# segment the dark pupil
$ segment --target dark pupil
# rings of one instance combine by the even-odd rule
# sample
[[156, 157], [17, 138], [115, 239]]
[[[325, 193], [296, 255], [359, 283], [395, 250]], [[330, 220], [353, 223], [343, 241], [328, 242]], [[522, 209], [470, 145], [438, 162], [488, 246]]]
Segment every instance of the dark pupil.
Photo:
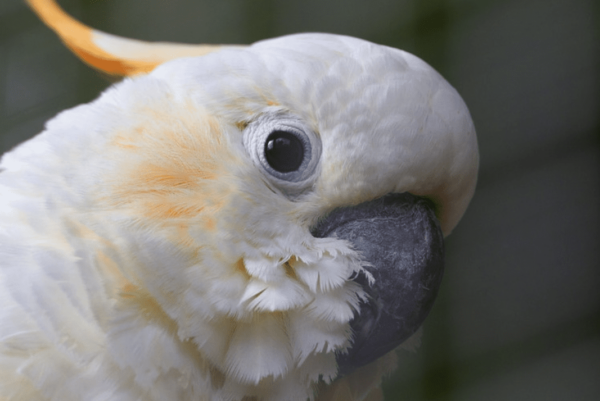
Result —
[[288, 132], [282, 131], [273, 131], [268, 137], [265, 144], [265, 155], [268, 163], [276, 171], [284, 173], [298, 170], [304, 158], [304, 150], [302, 142], [294, 135]]

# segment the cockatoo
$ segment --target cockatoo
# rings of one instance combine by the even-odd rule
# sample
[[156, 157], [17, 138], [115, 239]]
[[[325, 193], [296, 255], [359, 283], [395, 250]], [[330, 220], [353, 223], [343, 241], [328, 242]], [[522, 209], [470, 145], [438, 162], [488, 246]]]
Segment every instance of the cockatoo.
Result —
[[81, 59], [108, 73], [127, 77], [92, 102], [63, 112], [47, 123], [45, 131], [3, 156], [0, 169], [0, 400], [191, 400], [230, 401], [381, 400], [380, 377], [394, 368], [394, 349], [417, 331], [428, 313], [440, 283], [443, 267], [443, 238], [457, 225], [473, 194], [477, 175], [478, 155], [475, 131], [467, 107], [454, 89], [426, 63], [406, 52], [350, 37], [328, 34], [299, 34], [262, 41], [249, 46], [197, 46], [138, 42], [95, 31], [70, 18], [52, 0], [27, 0], [30, 5]]

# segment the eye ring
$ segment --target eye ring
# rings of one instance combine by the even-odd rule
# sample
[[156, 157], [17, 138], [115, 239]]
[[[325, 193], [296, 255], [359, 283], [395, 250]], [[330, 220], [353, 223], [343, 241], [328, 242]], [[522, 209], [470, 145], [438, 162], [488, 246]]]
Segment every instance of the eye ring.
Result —
[[267, 179], [287, 194], [296, 195], [303, 192], [314, 183], [321, 153], [321, 144], [320, 137], [298, 117], [284, 113], [269, 113], [261, 115], [256, 119], [248, 124], [243, 133], [243, 145], [254, 162], [261, 170]]

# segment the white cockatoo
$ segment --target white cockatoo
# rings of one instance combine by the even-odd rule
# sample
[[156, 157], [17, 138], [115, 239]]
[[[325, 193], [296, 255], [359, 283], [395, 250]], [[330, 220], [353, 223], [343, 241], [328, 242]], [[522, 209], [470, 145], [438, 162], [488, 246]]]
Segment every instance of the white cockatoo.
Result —
[[474, 192], [478, 163], [476, 136], [469, 113], [459, 94], [425, 62], [405, 52], [350, 37], [327, 34], [300, 34], [262, 41], [249, 46], [212, 47], [138, 42], [95, 31], [71, 19], [50, 0], [27, 0], [32, 7], [83, 60], [108, 73], [129, 76], [92, 102], [63, 112], [48, 122], [45, 131], [3, 156], [0, 167], [0, 400], [189, 400], [230, 401], [381, 400], [380, 377], [394, 367], [394, 349], [417, 331], [432, 305], [443, 271], [443, 236], [449, 234], [463, 214]]

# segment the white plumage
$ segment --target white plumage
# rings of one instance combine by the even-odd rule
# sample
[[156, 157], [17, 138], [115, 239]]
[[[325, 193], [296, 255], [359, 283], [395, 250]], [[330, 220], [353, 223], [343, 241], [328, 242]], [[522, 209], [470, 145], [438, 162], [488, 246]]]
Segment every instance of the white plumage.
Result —
[[[365, 367], [358, 377], [331, 382], [337, 375], [335, 352], [350, 345], [349, 323], [364, 291], [350, 278], [366, 264], [348, 242], [334, 238], [314, 238], [309, 229], [336, 207], [354, 205], [392, 193], [408, 192], [430, 198], [437, 204], [442, 229], [447, 235], [463, 215], [474, 189], [478, 159], [474, 129], [466, 107], [455, 90], [424, 62], [405, 52], [348, 37], [323, 34], [301, 34], [260, 42], [247, 48], [224, 49], [202, 57], [177, 59], [158, 66], [152, 73], [124, 81], [108, 89], [97, 101], [63, 112], [48, 123], [45, 131], [2, 157], [0, 179], [0, 400], [313, 400], [321, 379], [320, 399], [378, 399], [377, 386], [390, 361], [385, 358]], [[296, 125], [313, 141], [310, 172], [290, 180], [269, 174], [252, 144], [264, 134], [265, 121]]]

